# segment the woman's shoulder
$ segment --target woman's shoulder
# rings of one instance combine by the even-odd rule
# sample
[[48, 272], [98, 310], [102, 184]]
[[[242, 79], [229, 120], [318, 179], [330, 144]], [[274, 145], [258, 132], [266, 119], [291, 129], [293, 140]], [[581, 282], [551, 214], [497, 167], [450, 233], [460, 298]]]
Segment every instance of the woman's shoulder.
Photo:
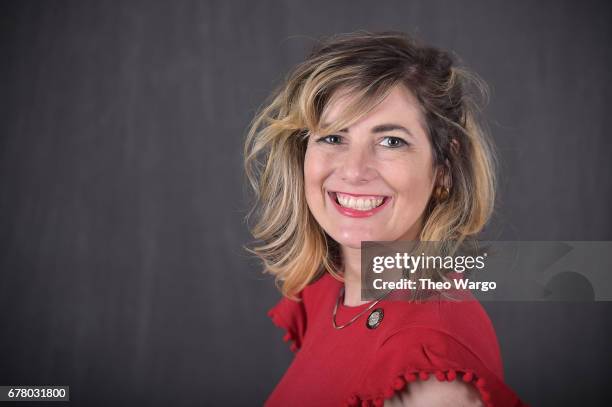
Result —
[[407, 326], [386, 337], [379, 346], [363, 380], [358, 386], [348, 403], [356, 400], [367, 405], [383, 405], [385, 400], [389, 400], [400, 394], [413, 382], [423, 382], [432, 379], [442, 382], [459, 381], [473, 385], [485, 406], [522, 406], [523, 404], [510, 387], [506, 385], [498, 368], [482, 357], [482, 352], [471, 344], [466, 344], [449, 332], [444, 332], [433, 326]]
[[460, 346], [474, 355], [502, 378], [503, 370], [498, 340], [494, 327], [486, 311], [478, 300], [464, 300], [456, 301], [445, 299], [438, 299], [418, 303], [406, 301], [390, 301], [385, 307], [389, 309], [384, 313], [389, 316], [387, 326], [379, 341], [379, 346], [400, 341], [389, 341], [390, 338], [401, 338], [406, 341], [414, 339], [423, 343], [432, 343], [439, 347], [451, 342]]
[[434, 378], [438, 381], [459, 381], [473, 385], [485, 405], [506, 406], [522, 406], [522, 402], [503, 381], [503, 371], [497, 338], [489, 317], [480, 303], [476, 301], [429, 301], [418, 303], [403, 301], [381, 303], [385, 314], [381, 327], [386, 323], [386, 329], [381, 330], [376, 352], [358, 389], [349, 402], [356, 400], [371, 405], [379, 405], [404, 391], [411, 382], [421, 382]]
[[306, 312], [302, 297], [302, 292], [300, 292], [295, 300], [284, 296], [280, 298], [274, 306], [268, 310], [267, 315], [272, 320], [273, 324], [284, 331], [283, 341], [288, 343], [292, 352], [295, 352], [301, 348], [302, 342], [306, 331], [307, 321]]
[[308, 324], [308, 316], [313, 314], [313, 309], [322, 304], [321, 298], [326, 295], [330, 295], [334, 285], [339, 283], [332, 276], [327, 273], [320, 275], [296, 295], [297, 299], [293, 299], [283, 296], [272, 308], [268, 310], [267, 314], [275, 325], [286, 332], [282, 339], [290, 344], [290, 349], [294, 352], [300, 349], [305, 335]]

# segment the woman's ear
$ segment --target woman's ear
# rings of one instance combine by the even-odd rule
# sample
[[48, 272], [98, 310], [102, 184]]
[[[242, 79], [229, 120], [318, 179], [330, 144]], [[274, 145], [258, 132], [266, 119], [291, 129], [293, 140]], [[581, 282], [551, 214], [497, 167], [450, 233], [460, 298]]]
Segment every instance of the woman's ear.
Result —
[[[439, 191], [449, 191], [452, 187], [451, 164], [449, 158], [445, 158], [444, 163], [436, 166], [435, 172], [434, 187], [434, 191], [435, 195], [440, 195]], [[460, 144], [456, 137], [452, 137], [449, 146], [449, 150], [450, 156], [457, 156], [460, 152]]]
[[450, 161], [446, 158], [445, 163], [444, 174], [442, 182], [444, 187], [450, 190], [452, 186], [451, 167]]
[[450, 176], [450, 170], [451, 168], [449, 159], [445, 159], [444, 164], [440, 164], [436, 166], [435, 185], [438, 186], [446, 187], [450, 188], [451, 177]]
[[450, 142], [450, 150], [452, 155], [458, 155], [460, 151], [460, 144], [458, 140], [454, 137], [453, 137]]
[[[437, 182], [444, 187], [450, 189], [452, 188], [451, 164], [448, 157], [444, 159], [444, 164], [439, 172], [439, 178]], [[457, 138], [452, 137], [450, 143], [449, 151], [451, 157], [459, 155], [461, 146]]]
[[444, 178], [445, 169], [445, 165], [439, 164], [438, 164], [435, 169], [435, 173], [434, 186], [438, 186], [443, 184]]

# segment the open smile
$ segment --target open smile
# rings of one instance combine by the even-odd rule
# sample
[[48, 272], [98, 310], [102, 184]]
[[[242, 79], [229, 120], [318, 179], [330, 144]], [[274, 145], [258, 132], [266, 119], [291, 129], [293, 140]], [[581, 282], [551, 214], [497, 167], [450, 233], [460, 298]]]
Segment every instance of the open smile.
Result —
[[382, 210], [387, 204], [391, 200], [391, 196], [377, 195], [355, 194], [351, 194], [343, 192], [329, 191], [328, 194], [332, 202], [338, 211], [345, 216], [354, 217], [369, 217]]

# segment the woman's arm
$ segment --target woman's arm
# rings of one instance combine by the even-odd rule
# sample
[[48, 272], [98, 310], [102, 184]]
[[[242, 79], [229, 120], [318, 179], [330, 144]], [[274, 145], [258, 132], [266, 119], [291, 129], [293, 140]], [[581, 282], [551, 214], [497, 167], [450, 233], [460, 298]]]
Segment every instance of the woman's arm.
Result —
[[483, 407], [479, 393], [472, 384], [465, 383], [461, 381], [439, 381], [432, 375], [428, 380], [422, 381], [417, 381], [410, 383], [404, 391], [398, 394], [391, 399], [385, 401], [384, 407], [471, 407]]

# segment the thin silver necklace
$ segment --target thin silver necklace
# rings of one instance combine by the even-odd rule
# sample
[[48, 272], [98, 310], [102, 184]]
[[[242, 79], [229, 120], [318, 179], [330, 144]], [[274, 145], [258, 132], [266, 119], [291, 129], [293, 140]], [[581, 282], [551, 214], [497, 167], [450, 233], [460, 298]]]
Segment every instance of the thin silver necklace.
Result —
[[352, 318], [346, 323], [342, 325], [337, 325], [336, 321], [336, 317], [337, 309], [341, 300], [344, 296], [345, 287], [342, 286], [339, 293], [336, 303], [333, 310], [332, 317], [332, 323], [334, 328], [338, 330], [350, 325], [357, 320], [360, 316], [364, 314], [370, 310], [390, 293], [392, 290], [389, 291], [379, 298], [370, 304], [367, 308], [360, 312]]

